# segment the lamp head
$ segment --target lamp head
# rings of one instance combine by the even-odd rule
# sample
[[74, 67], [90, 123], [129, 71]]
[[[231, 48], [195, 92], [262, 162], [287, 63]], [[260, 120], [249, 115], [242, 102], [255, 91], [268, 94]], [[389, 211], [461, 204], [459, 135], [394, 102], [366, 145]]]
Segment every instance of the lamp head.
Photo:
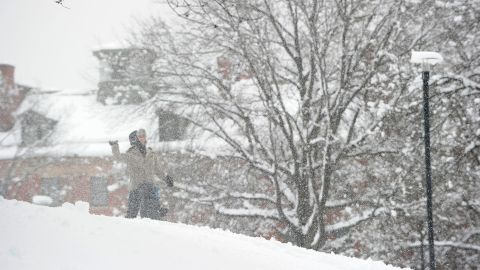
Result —
[[420, 51], [412, 51], [411, 59], [410, 62], [414, 64], [421, 64], [424, 71], [428, 70], [431, 65], [434, 65], [443, 62], [443, 58], [440, 54], [436, 52]]

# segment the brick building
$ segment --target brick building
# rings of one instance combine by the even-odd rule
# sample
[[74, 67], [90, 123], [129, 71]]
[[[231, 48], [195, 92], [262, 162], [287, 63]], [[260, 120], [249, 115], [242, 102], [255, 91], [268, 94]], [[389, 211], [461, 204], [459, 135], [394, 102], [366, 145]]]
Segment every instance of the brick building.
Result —
[[[121, 153], [129, 148], [128, 133], [141, 127], [147, 130], [148, 146], [156, 150], [161, 158], [162, 166], [175, 180], [175, 188], [169, 190], [161, 180], [161, 202], [170, 209], [165, 219], [170, 221], [217, 227], [252, 235], [273, 236], [272, 231], [268, 224], [245, 217], [242, 222], [230, 223], [230, 218], [216, 214], [213, 203], [203, 201], [194, 203], [196, 194], [200, 197], [222, 191], [214, 187], [224, 184], [237, 185], [258, 190], [259, 182], [245, 180], [249, 177], [248, 167], [241, 162], [225, 158], [194, 154], [199, 145], [208, 148], [204, 141], [197, 140], [187, 122], [170, 108], [161, 105], [145, 106], [144, 93], [149, 86], [138, 87], [139, 77], [146, 78], [145, 66], [141, 72], [120, 73], [123, 76], [110, 76], [103, 74], [98, 86], [100, 90], [86, 91], [50, 91], [29, 88], [14, 83], [14, 67], [3, 64], [7, 79], [8, 89], [3, 85], [2, 94], [14, 93], [15, 101], [9, 104], [8, 117], [2, 119], [5, 128], [0, 131], [0, 195], [9, 199], [14, 199], [52, 206], [59, 206], [66, 202], [89, 201], [90, 213], [117, 216], [125, 215], [128, 195], [128, 180], [125, 175], [125, 165], [113, 161], [108, 140], [119, 140]], [[137, 63], [147, 60], [151, 64], [149, 55], [132, 48], [122, 53], [118, 49], [104, 49], [94, 53], [103, 63], [101, 73], [114, 69], [102, 57], [125, 55], [139, 56]], [[211, 146], [217, 149], [220, 143], [213, 141]], [[128, 76], [132, 76], [132, 84], [128, 83]]]
[[[8, 198], [40, 203], [56, 206], [65, 202], [86, 201], [90, 203], [92, 213], [98, 213], [110, 215], [121, 215], [124, 211], [128, 191], [124, 177], [124, 169], [121, 164], [115, 164], [111, 158], [111, 151], [107, 140], [119, 140], [122, 151], [128, 150], [128, 133], [142, 127], [149, 131], [150, 146], [160, 148], [162, 141], [175, 141], [179, 145], [186, 127], [186, 122], [165, 121], [165, 113], [173, 121], [176, 117], [173, 113], [155, 108], [144, 110], [140, 104], [142, 100], [124, 105], [106, 105], [98, 100], [98, 91], [73, 92], [69, 91], [45, 91], [16, 84], [14, 78], [14, 67], [9, 65], [0, 65], [1, 76], [2, 112], [0, 117], [0, 164], [1, 195]], [[37, 200], [40, 196], [49, 197], [51, 200]], [[128, 79], [121, 77], [123, 83]], [[168, 148], [173, 151], [180, 149]], [[115, 166], [121, 168], [115, 171]]]

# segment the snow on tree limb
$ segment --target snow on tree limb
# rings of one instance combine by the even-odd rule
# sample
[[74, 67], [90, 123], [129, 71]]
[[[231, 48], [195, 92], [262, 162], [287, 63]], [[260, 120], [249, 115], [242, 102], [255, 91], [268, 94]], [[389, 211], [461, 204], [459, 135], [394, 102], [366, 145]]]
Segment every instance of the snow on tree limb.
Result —
[[242, 217], [259, 217], [273, 219], [278, 220], [280, 219], [277, 211], [275, 210], [264, 209], [256, 208], [250, 208], [246, 209], [238, 208], [228, 208], [218, 204], [214, 204], [215, 210], [219, 213], [224, 215]]
[[327, 225], [325, 229], [326, 233], [335, 233], [346, 230], [363, 222], [373, 217], [377, 214], [386, 213], [390, 212], [390, 210], [386, 208], [382, 207], [381, 208], [365, 210], [359, 215], [354, 216], [345, 221], [339, 222], [332, 225]]
[[[479, 245], [464, 243], [460, 242], [446, 241], [435, 241], [434, 243], [435, 247], [452, 248], [469, 250], [478, 251], [480, 252], [480, 247]], [[415, 242], [413, 243], [409, 243], [405, 246], [412, 247], [420, 247], [422, 244], [419, 242]], [[426, 247], [429, 245], [425, 242], [422, 246]]]

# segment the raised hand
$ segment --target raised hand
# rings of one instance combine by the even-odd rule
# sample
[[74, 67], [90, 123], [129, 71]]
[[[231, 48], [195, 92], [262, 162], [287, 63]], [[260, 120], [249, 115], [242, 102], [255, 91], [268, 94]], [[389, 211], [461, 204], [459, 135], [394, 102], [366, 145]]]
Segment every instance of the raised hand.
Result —
[[169, 175], [168, 174], [165, 178], [165, 180], [167, 184], [168, 187], [172, 187], [174, 186], [173, 182], [173, 178]]

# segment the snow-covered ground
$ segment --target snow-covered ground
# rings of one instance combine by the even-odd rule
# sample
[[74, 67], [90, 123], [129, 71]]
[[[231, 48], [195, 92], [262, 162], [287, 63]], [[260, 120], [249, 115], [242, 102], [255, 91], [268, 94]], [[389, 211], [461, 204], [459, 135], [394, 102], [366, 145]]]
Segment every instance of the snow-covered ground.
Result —
[[0, 269], [11, 270], [29, 269], [33, 270], [54, 269], [70, 270], [77, 269], [193, 269], [230, 269], [260, 269], [264, 270], [297, 269], [329, 269], [333, 270], [362, 269], [376, 270], [383, 269], [399, 269], [380, 262], [351, 258], [312, 251], [273, 241], [257, 238], [253, 238], [220, 230], [142, 219], [131, 220], [123, 218], [92, 215], [88, 213], [88, 203], [78, 202], [74, 205], [68, 204], [55, 208], [0, 198]]

